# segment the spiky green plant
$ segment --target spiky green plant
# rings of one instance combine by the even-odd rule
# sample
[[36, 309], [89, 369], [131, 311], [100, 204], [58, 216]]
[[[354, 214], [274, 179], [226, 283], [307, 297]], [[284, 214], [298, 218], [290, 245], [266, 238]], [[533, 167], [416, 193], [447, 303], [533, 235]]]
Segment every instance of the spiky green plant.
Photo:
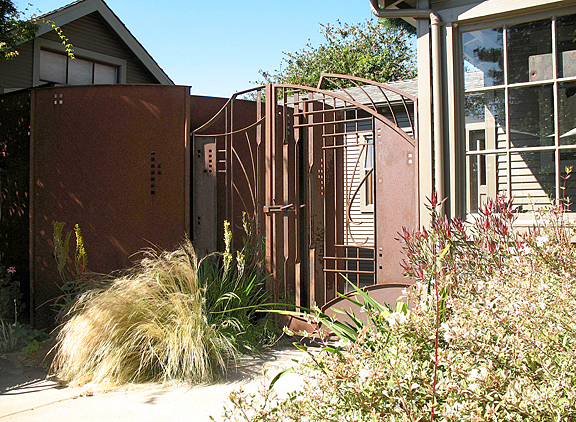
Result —
[[264, 246], [258, 237], [254, 235], [250, 224], [244, 214], [244, 229], [245, 235], [243, 247], [240, 251], [235, 251], [232, 246], [232, 231], [228, 222], [224, 222], [225, 251], [221, 253], [215, 253], [207, 256], [200, 261], [198, 271], [198, 277], [202, 285], [204, 293], [206, 313], [209, 322], [234, 335], [235, 343], [241, 352], [248, 353], [256, 351], [258, 347], [266, 346], [275, 336], [277, 331], [271, 319], [266, 317], [263, 313], [258, 312], [268, 300], [270, 295], [266, 288], [265, 282], [269, 275], [265, 269], [265, 257]]

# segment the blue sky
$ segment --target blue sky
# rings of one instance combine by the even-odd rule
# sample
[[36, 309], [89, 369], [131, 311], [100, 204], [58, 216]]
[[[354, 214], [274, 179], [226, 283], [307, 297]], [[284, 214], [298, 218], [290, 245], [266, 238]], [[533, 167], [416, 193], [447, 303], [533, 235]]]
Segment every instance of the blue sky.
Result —
[[[259, 79], [258, 69], [272, 71], [280, 66], [283, 51], [294, 51], [305, 46], [309, 37], [315, 46], [322, 42], [319, 23], [335, 23], [338, 18], [342, 22], [357, 23], [372, 17], [368, 0], [247, 0], [196, 0], [188, 1], [180, 0], [159, 2], [150, 0], [104, 0], [176, 84], [192, 86], [192, 94], [229, 97], [232, 93], [251, 87], [250, 81]], [[30, 0], [33, 10], [39, 9], [43, 13], [53, 10], [71, 2], [73, 0]], [[26, 1], [16, 0], [17, 6], [21, 9], [26, 5]]]

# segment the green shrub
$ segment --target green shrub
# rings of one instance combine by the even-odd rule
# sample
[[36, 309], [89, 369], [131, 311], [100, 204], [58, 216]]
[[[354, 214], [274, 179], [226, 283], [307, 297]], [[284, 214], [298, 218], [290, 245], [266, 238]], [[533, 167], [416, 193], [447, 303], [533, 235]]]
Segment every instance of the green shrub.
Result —
[[66, 223], [62, 222], [53, 221], [53, 232], [54, 254], [61, 283], [57, 285], [61, 293], [52, 304], [52, 306], [56, 313], [56, 320], [61, 321], [81, 294], [94, 287], [96, 282], [93, 275], [87, 269], [87, 254], [84, 245], [84, 241], [78, 224], [74, 225], [75, 244], [76, 244], [74, 252], [70, 257], [70, 243], [72, 231], [65, 232], [64, 230]]
[[22, 349], [27, 349], [30, 345], [46, 339], [47, 336], [43, 329], [35, 329], [28, 325], [17, 322], [9, 324], [0, 319], [0, 353], [16, 352]]
[[[515, 218], [511, 202], [501, 198], [487, 204], [478, 218], [467, 227], [461, 222], [442, 219], [436, 212], [437, 202], [433, 199], [431, 228], [411, 233], [404, 232], [408, 251], [405, 268], [421, 280], [406, 293], [413, 305], [410, 310], [398, 307], [396, 311], [367, 306], [371, 323], [357, 329], [356, 340], [345, 347], [323, 343], [321, 351], [296, 369], [304, 379], [303, 389], [290, 394], [287, 399], [278, 399], [270, 389], [255, 394], [233, 393], [231, 405], [224, 413], [227, 420], [260, 421], [418, 421], [429, 420], [454, 421], [576, 421], [576, 250], [571, 242], [575, 230], [564, 215], [563, 205], [553, 206], [538, 215], [539, 226], [521, 235], [510, 231]], [[326, 318], [318, 313], [312, 318]]]
[[69, 319], [62, 327], [58, 337], [57, 351], [52, 370], [61, 378], [79, 384], [86, 382], [119, 384], [129, 382], [178, 380], [193, 383], [211, 382], [221, 376], [240, 352], [257, 349], [262, 343], [251, 337], [257, 331], [263, 332], [267, 326], [266, 319], [255, 319], [255, 309], [267, 300], [261, 269], [256, 269], [258, 258], [245, 247], [234, 259], [230, 244], [224, 253], [211, 255], [199, 261], [190, 242], [186, 242], [173, 252], [147, 251], [144, 259], [127, 273], [113, 280], [109, 287], [90, 290], [79, 297], [69, 313]]

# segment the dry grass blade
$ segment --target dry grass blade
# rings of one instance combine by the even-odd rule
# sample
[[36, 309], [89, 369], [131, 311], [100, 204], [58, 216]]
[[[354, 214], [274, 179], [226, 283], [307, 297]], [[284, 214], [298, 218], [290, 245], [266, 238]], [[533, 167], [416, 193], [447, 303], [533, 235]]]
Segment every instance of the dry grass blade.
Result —
[[195, 383], [211, 382], [225, 371], [229, 360], [234, 358], [237, 352], [232, 339], [207, 320], [201, 283], [198, 279], [198, 261], [191, 244], [187, 242], [174, 252], [157, 252], [149, 251], [139, 265], [115, 280], [105, 289], [92, 290], [82, 295], [71, 310], [69, 320], [63, 326], [58, 336], [58, 347], [52, 369], [62, 379], [80, 384], [90, 382], [117, 384], [150, 380], [165, 381], [174, 379]]

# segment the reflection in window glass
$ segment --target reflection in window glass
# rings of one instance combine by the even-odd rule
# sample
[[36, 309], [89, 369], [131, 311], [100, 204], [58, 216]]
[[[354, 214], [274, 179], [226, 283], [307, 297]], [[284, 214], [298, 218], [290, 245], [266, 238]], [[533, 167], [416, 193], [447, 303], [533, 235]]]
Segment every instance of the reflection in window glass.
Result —
[[510, 128], [510, 137], [511, 147], [519, 147], [550, 146], [555, 144], [554, 135], [554, 125], [553, 118], [554, 114], [552, 85], [541, 85], [539, 86], [532, 86], [510, 89], [509, 94]]
[[536, 209], [543, 206], [550, 205], [550, 198], [554, 198], [556, 194], [555, 185], [554, 151], [532, 151], [523, 153], [511, 154], [511, 176], [512, 194], [515, 198], [515, 203], [522, 206], [523, 211], [531, 211], [533, 206]]
[[572, 145], [576, 144], [576, 82], [569, 83], [560, 83], [558, 86], [558, 100], [560, 145]]
[[465, 93], [465, 107], [466, 123], [491, 121], [504, 130], [505, 126], [505, 94], [504, 90], [494, 90], [496, 91], [491, 91], [475, 93]]
[[543, 20], [525, 23], [508, 27], [508, 83], [514, 83], [547, 80], [552, 79], [552, 40], [551, 19]]
[[576, 15], [570, 15], [557, 18], [557, 41], [558, 51], [557, 55], [558, 59], [558, 77], [576, 77]]
[[[488, 198], [494, 198], [498, 192], [507, 191], [507, 163], [506, 154], [499, 154], [487, 153], [485, 154], [470, 154], [466, 157], [467, 163], [467, 183], [468, 187], [467, 196], [467, 211], [474, 213], [478, 212], [479, 207], [486, 203]], [[481, 133], [470, 135], [470, 139], [474, 138], [480, 141]]]
[[502, 27], [469, 32], [462, 35], [465, 64], [465, 83], [468, 89], [480, 87], [499, 85], [504, 84], [503, 49]]
[[[561, 180], [560, 184], [561, 188], [560, 197], [565, 203], [569, 203], [570, 211], [576, 211], [576, 180], [574, 175], [576, 171], [576, 150], [562, 150], [560, 153], [560, 172]], [[567, 173], [566, 168], [568, 167], [572, 167], [572, 175], [570, 178], [566, 178]]]
[[468, 188], [470, 197], [469, 202], [469, 212], [477, 213], [479, 208], [478, 193], [478, 156], [467, 156], [469, 170], [468, 181], [469, 186]]
[[[467, 212], [476, 212], [486, 196], [493, 197], [497, 192], [506, 191], [515, 197], [515, 202], [527, 211], [550, 204], [551, 200], [569, 197], [576, 203], [576, 175], [566, 180], [566, 168], [576, 168], [576, 14], [506, 26], [462, 34], [463, 68], [473, 72], [465, 73], [464, 99], [465, 105], [465, 154], [467, 177], [466, 187]], [[503, 81], [500, 75], [503, 68], [508, 72]], [[570, 204], [570, 211], [576, 211], [576, 204]], [[557, 31], [553, 38], [553, 27]], [[556, 44], [551, 44], [554, 37]]]

